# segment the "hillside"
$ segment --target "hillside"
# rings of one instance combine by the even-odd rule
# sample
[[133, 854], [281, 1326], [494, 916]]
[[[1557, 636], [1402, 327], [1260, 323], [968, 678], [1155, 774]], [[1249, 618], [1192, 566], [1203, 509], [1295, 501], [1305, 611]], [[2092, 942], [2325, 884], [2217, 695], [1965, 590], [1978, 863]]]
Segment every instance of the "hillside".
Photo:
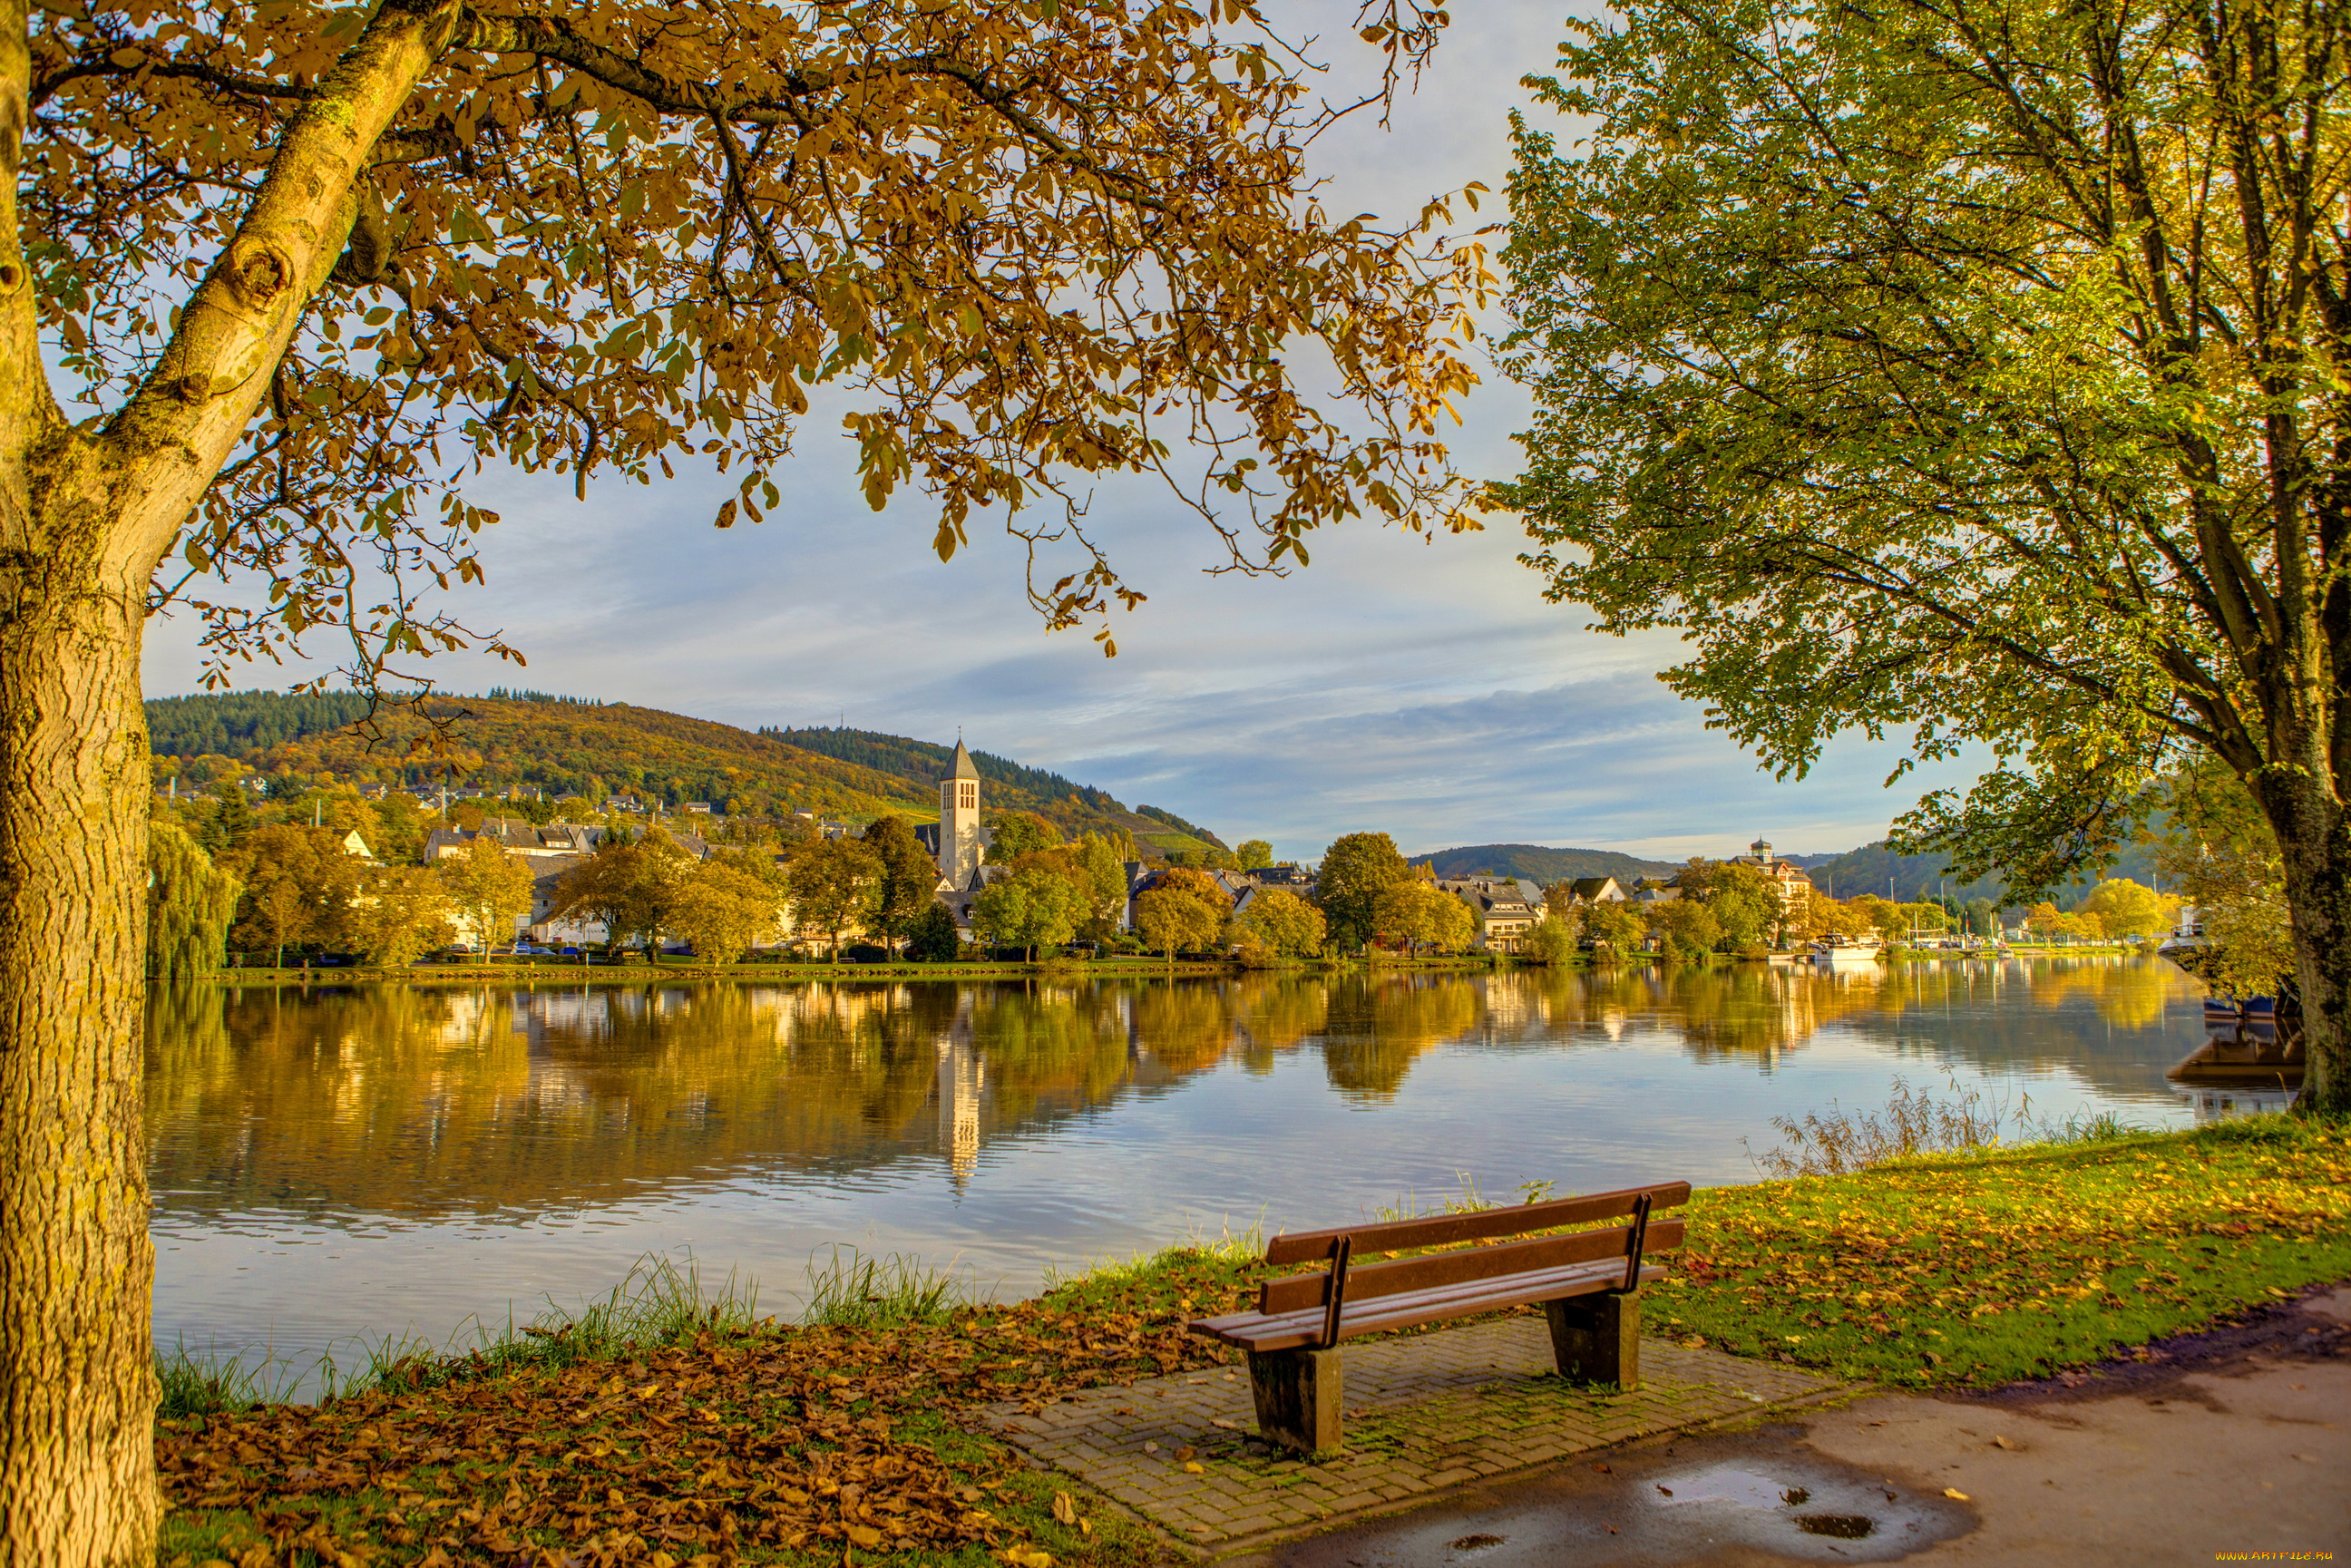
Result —
[[1453, 877], [1486, 874], [1529, 878], [1547, 885], [1561, 881], [1596, 876], [1613, 876], [1627, 882], [1635, 877], [1668, 875], [1680, 868], [1672, 862], [1642, 859], [1615, 852], [1519, 844], [1491, 844], [1448, 849], [1413, 858], [1413, 864], [1430, 864], [1439, 877]]
[[[1996, 877], [1964, 883], [1948, 873], [1946, 858], [1938, 854], [1898, 855], [1881, 841], [1824, 860], [1823, 863], [1807, 868], [1814, 885], [1843, 898], [1866, 893], [1886, 896], [1890, 881], [1897, 899], [1906, 902], [1933, 898], [1939, 879], [1943, 891], [1965, 903], [1980, 898], [2001, 902], [2006, 885]], [[2154, 885], [2153, 869], [2144, 848], [2128, 845], [2116, 864], [2102, 874], [2132, 878], [2147, 885]], [[2053, 901], [2062, 907], [2073, 907], [2096, 883], [2090, 877], [2061, 890]]]
[[[146, 703], [153, 752], [183, 759], [181, 770], [193, 786], [248, 770], [361, 783], [420, 786], [439, 782], [446, 766], [454, 782], [486, 789], [518, 788], [601, 800], [616, 792], [659, 799], [671, 805], [705, 800], [725, 810], [759, 814], [805, 810], [860, 822], [888, 810], [925, 822], [936, 817], [936, 789], [952, 758], [951, 747], [857, 730], [746, 730], [730, 725], [624, 704], [496, 690], [487, 696], [434, 699], [429, 709], [445, 727], [444, 750], [436, 751], [426, 718], [410, 709], [388, 709], [365, 733], [366, 699], [349, 692], [298, 695], [256, 692], [158, 698]], [[989, 811], [1030, 810], [1069, 832], [1123, 830], [1162, 852], [1223, 844], [1216, 836], [1152, 807], [1128, 810], [1108, 793], [997, 756], [976, 754]]]

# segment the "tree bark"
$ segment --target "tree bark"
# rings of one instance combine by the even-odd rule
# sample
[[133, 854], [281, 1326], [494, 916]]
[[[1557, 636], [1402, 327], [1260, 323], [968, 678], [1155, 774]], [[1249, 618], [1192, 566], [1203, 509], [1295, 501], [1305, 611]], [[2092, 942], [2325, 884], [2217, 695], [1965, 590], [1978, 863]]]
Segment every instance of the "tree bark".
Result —
[[152, 1563], [160, 1508], [152, 1451], [152, 1280], [141, 1075], [145, 932], [143, 900], [150, 766], [139, 679], [144, 581], [97, 580], [85, 558], [28, 561], [17, 555], [0, 569], [0, 1560], [86, 1568]]
[[2351, 1112], [2351, 818], [2321, 779], [2272, 774], [2256, 785], [2279, 841], [2294, 938], [2306, 1068], [2302, 1103], [2322, 1112]]

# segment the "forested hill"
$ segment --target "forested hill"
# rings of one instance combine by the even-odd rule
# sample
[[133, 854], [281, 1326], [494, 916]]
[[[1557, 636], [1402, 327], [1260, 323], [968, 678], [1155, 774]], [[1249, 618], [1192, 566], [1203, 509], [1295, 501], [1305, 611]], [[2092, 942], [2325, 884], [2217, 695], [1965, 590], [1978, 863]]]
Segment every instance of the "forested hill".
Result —
[[1625, 883], [1637, 877], [1667, 875], [1680, 868], [1671, 862], [1646, 860], [1616, 852], [1520, 844], [1491, 844], [1448, 849], [1414, 858], [1414, 864], [1427, 863], [1440, 878], [1487, 875], [1530, 878], [1544, 884], [1586, 877], [1613, 876]]
[[[1807, 869], [1813, 885], [1844, 899], [1867, 893], [1887, 897], [1890, 883], [1897, 902], [1932, 899], [1940, 890], [1965, 904], [1980, 898], [2002, 903], [2006, 885], [1997, 877], [1965, 883], [1947, 872], [1948, 860], [1940, 854], [1904, 855], [1894, 853], [1883, 840], [1828, 859]], [[2129, 845], [2117, 863], [2103, 875], [2130, 878], [2153, 886], [2152, 867], [2145, 849]], [[2053, 902], [2069, 908], [2095, 885], [2095, 878], [2087, 878], [2062, 891]]]
[[[372, 737], [357, 726], [369, 711], [365, 697], [347, 691], [305, 695], [255, 692], [157, 698], [146, 703], [153, 751], [183, 759], [181, 772], [192, 787], [247, 771], [413, 786], [439, 782], [445, 761], [456, 782], [490, 789], [514, 786], [596, 801], [617, 792], [658, 798], [671, 805], [706, 800], [725, 810], [759, 814], [805, 810], [859, 821], [889, 810], [923, 821], [936, 818], [937, 784], [951, 762], [953, 747], [868, 731], [750, 729], [631, 705], [496, 689], [486, 696], [435, 698], [429, 707], [446, 726], [445, 751], [434, 752], [424, 718], [410, 709], [386, 708]], [[1163, 851], [1223, 844], [1216, 836], [1152, 807], [1126, 810], [1109, 792], [979, 752], [989, 810], [1032, 810], [1069, 831], [1122, 830]]]

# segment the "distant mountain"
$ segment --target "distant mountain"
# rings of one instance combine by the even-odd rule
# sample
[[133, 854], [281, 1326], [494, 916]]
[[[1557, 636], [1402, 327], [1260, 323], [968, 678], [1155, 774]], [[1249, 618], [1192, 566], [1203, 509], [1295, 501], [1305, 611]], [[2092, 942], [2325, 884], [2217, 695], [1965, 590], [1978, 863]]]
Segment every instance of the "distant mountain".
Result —
[[1616, 852], [1520, 844], [1496, 844], [1452, 848], [1413, 858], [1413, 864], [1428, 864], [1441, 877], [1484, 875], [1529, 878], [1544, 884], [1585, 877], [1613, 876], [1625, 882], [1636, 877], [1667, 875], [1679, 868], [1673, 862], [1642, 859]]
[[[446, 727], [438, 750], [424, 718], [408, 707], [388, 707], [366, 732], [367, 699], [350, 691], [299, 695], [256, 691], [151, 699], [146, 705], [153, 752], [183, 759], [190, 783], [244, 770], [412, 786], [439, 782], [445, 764], [456, 782], [484, 789], [518, 788], [601, 800], [615, 793], [658, 799], [674, 808], [689, 800], [756, 813], [805, 810], [859, 822], [888, 810], [921, 822], [936, 819], [937, 785], [952, 761], [952, 746], [847, 729], [749, 729], [627, 704], [498, 689], [485, 696], [434, 698], [428, 708]], [[1116, 830], [1160, 851], [1225, 847], [1217, 836], [1154, 807], [1129, 810], [1107, 792], [985, 752], [975, 754], [988, 811], [1031, 810], [1069, 832]]]
[[[1897, 855], [1882, 841], [1832, 857], [1788, 857], [1802, 864], [1808, 859], [1820, 863], [1805, 865], [1814, 886], [1843, 899], [1866, 893], [1886, 897], [1890, 882], [1896, 902], [1914, 902], [1935, 897], [1939, 881], [1943, 891], [1965, 903], [1982, 898], [2004, 903], [2007, 889], [2001, 880], [1991, 877], [1964, 883], [1949, 873], [1947, 858], [1939, 854]], [[2128, 877], [2151, 886], [2155, 882], [2151, 862], [2143, 847], [2128, 846], [2116, 865], [2102, 873], [2107, 877]], [[2096, 879], [2088, 877], [2060, 890], [2053, 902], [2069, 908], [2095, 885]]]

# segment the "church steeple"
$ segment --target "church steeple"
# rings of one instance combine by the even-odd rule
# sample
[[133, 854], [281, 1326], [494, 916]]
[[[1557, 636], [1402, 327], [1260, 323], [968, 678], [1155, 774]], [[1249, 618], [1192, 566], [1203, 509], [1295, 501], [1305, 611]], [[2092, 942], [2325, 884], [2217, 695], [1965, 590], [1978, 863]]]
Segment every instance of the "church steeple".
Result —
[[939, 872], [959, 889], [968, 887], [980, 864], [985, 843], [980, 826], [979, 775], [967, 749], [959, 736], [949, 773], [940, 785], [938, 858]]

